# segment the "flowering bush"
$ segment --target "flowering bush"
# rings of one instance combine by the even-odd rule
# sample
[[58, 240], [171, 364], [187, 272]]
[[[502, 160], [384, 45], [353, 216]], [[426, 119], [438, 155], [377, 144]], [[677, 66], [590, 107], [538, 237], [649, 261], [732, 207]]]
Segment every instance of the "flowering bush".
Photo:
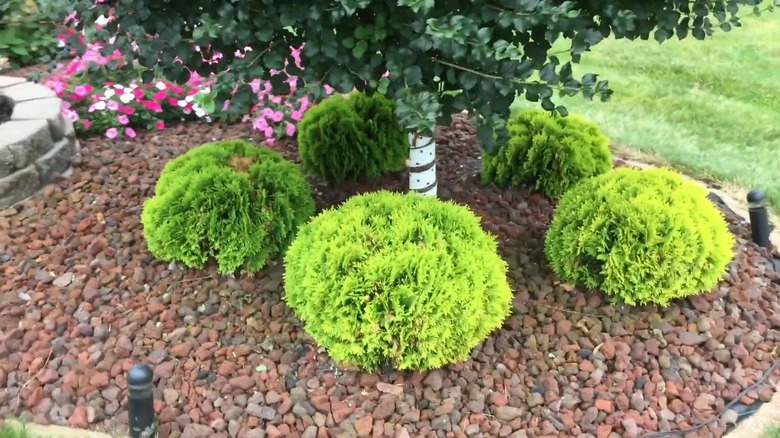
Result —
[[[191, 70], [187, 83], [177, 84], [163, 78], [154, 78], [146, 84], [141, 78], [141, 69], [128, 64], [127, 57], [117, 49], [105, 56], [103, 44], [87, 42], [87, 31], [78, 36], [72, 24], [58, 36], [62, 46], [70, 37], [79, 36], [83, 52], [80, 56], [75, 48], [70, 52], [75, 57], [66, 63], [58, 64], [45, 84], [63, 98], [63, 114], [73, 122], [80, 135], [104, 134], [111, 139], [124, 135], [133, 139], [138, 128], [164, 129], [168, 122], [198, 118], [228, 120], [235, 115], [228, 112], [230, 101], [226, 101], [220, 111], [216, 111], [214, 99], [210, 94], [210, 87], [215, 81], [215, 75], [206, 78]], [[275, 80], [280, 79], [288, 84], [290, 91], [288, 95], [273, 95], [271, 81], [252, 80], [244, 82], [252, 88], [254, 102], [249, 113], [241, 117], [242, 122], [251, 122], [253, 128], [263, 133], [269, 144], [275, 139], [296, 135], [296, 124], [314, 103], [305, 89], [297, 89], [298, 78], [282, 70], [271, 72]], [[224, 56], [220, 53], [194, 45], [194, 50], [201, 53], [202, 62], [216, 65]], [[300, 49], [290, 47], [291, 53], [295, 63], [300, 67]], [[233, 55], [241, 57], [252, 51], [252, 47], [246, 47]], [[108, 17], [95, 25], [97, 31], [114, 17]], [[95, 73], [112, 80], [95, 83]], [[324, 85], [327, 96], [333, 92], [333, 88]], [[75, 20], [72, 13], [66, 20], [66, 25]], [[236, 84], [235, 92], [241, 84]]]
[[200, 91], [197, 87], [191, 86], [182, 87], [161, 79], [153, 84], [139, 84], [135, 81], [126, 86], [109, 82], [99, 89], [88, 83], [65, 84], [58, 79], [51, 79], [46, 83], [63, 98], [63, 111], [67, 118], [75, 123], [77, 130], [84, 135], [103, 133], [111, 139], [123, 135], [134, 138], [138, 127], [149, 129], [164, 129], [166, 122], [183, 118], [193, 113], [200, 117], [206, 116], [205, 111], [195, 103], [196, 96]]

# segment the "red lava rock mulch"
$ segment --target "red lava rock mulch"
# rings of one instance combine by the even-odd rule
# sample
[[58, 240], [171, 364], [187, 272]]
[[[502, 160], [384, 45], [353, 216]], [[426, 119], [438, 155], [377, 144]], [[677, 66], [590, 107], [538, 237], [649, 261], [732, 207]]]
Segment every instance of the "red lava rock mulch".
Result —
[[[73, 174], [17, 208], [0, 214], [0, 416], [121, 432], [127, 425], [125, 372], [137, 361], [153, 365], [161, 437], [508, 437], [635, 437], [652, 431], [681, 429], [709, 418], [771, 366], [780, 335], [780, 285], [765, 253], [749, 242], [749, 231], [732, 216], [728, 217], [740, 243], [726, 279], [713, 293], [675, 302], [670, 308], [611, 306], [603, 294], [559, 284], [547, 267], [543, 252], [544, 235], [554, 208], [542, 195], [479, 186], [479, 149], [472, 128], [457, 120], [440, 133], [439, 196], [466, 204], [482, 217], [485, 228], [498, 235], [516, 297], [513, 314], [502, 328], [474, 351], [470, 361], [427, 373], [382, 372], [372, 374], [341, 369], [309, 338], [282, 299], [282, 266], [274, 266], [249, 279], [218, 276], [213, 266], [202, 272], [156, 261], [147, 251], [139, 218], [143, 201], [150, 196], [164, 163], [195, 145], [218, 139], [251, 135], [246, 126], [182, 124], [162, 132], [143, 132], [136, 140], [87, 139]], [[355, 192], [386, 188], [403, 190], [408, 181], [402, 172], [365, 185], [317, 186], [320, 207], [343, 201]], [[770, 400], [778, 375], [741, 401]], [[727, 425], [718, 422], [689, 436], [721, 437]], [[294, 143], [277, 145], [294, 159]]]

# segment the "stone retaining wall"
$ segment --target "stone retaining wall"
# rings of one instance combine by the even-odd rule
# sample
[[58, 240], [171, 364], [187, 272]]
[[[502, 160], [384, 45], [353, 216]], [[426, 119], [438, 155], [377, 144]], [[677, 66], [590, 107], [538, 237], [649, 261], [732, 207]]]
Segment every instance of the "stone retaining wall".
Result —
[[51, 90], [41, 85], [25, 81], [20, 78], [0, 76], [0, 93], [12, 98], [15, 102], [11, 120], [0, 125], [0, 210], [9, 207], [26, 199], [34, 194], [45, 185], [54, 181], [58, 175], [66, 174], [71, 166], [72, 158], [78, 149], [78, 142], [71, 122], [63, 117], [61, 113], [62, 102]]

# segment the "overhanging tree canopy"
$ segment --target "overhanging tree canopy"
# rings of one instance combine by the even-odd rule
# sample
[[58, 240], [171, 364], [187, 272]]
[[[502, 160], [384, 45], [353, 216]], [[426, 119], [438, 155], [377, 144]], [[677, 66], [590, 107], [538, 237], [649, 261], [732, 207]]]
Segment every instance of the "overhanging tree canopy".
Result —
[[[569, 53], [575, 63], [592, 47], [607, 37], [634, 39], [704, 38], [718, 28], [726, 32], [739, 24], [737, 14], [747, 6], [759, 11], [761, 0], [473, 0], [98, 0], [77, 0], [75, 8], [86, 24], [112, 12], [117, 19], [96, 34], [104, 43], [119, 31], [119, 38], [104, 47], [106, 54], [118, 48], [145, 68], [144, 81], [160, 75], [172, 80], [187, 80], [189, 68], [203, 74], [218, 73], [218, 83], [213, 89], [219, 109], [225, 100], [232, 100], [224, 118], [246, 114], [255, 96], [247, 83], [256, 78], [272, 80], [275, 94], [287, 94], [290, 86], [279, 76], [272, 77], [271, 71], [285, 68], [301, 82], [313, 88], [315, 98], [323, 96], [322, 85], [327, 83], [343, 93], [356, 88], [370, 91], [377, 90], [396, 99], [399, 118], [410, 131], [431, 132], [437, 123], [447, 123], [451, 114], [467, 109], [477, 117], [478, 135], [489, 152], [506, 137], [505, 123], [511, 104], [518, 94], [541, 104], [544, 109], [565, 112], [565, 107], [555, 105], [555, 94], [596, 96], [605, 101], [612, 95], [607, 83], [592, 72], [575, 78], [570, 62], [563, 63], [553, 54], [548, 53], [552, 43], [562, 38], [571, 42]], [[223, 54], [223, 61], [216, 64], [203, 63], [192, 45]], [[302, 69], [296, 66], [290, 48], [302, 47]], [[235, 51], [248, 46], [254, 50], [242, 58]], [[140, 46], [136, 52], [130, 48], [134, 39]]]

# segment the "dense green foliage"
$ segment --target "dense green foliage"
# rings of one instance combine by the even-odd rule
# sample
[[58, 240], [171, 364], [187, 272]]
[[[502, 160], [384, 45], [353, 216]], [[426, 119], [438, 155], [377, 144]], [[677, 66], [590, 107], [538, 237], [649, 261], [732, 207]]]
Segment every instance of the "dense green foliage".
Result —
[[621, 168], [587, 180], [574, 187], [563, 196], [548, 233], [545, 250], [551, 267], [561, 279], [602, 291], [631, 305], [654, 303], [664, 306], [671, 300], [711, 290], [722, 277], [733, 255], [733, 238], [722, 215], [708, 199], [706, 190], [672, 171], [664, 169], [641, 170]]
[[280, 256], [290, 244], [299, 226], [314, 213], [312, 189], [297, 166], [271, 149], [240, 140], [230, 140], [202, 145], [167, 163], [157, 183], [155, 196], [145, 202], [142, 217], [145, 236], [150, 250], [157, 258], [167, 261], [179, 261], [191, 267], [202, 268], [209, 259], [215, 258], [221, 273], [233, 273], [239, 268], [251, 273], [265, 266], [268, 260]]
[[409, 152], [409, 142], [408, 137], [395, 116], [393, 101], [377, 93], [370, 96], [358, 91], [349, 94], [348, 99], [338, 94], [330, 97], [306, 112], [299, 125], [298, 141], [302, 163], [307, 170], [334, 182], [376, 177], [388, 172], [402, 170]]
[[512, 294], [506, 278], [507, 265], [498, 254], [496, 240], [482, 230], [479, 219], [466, 207], [413, 193], [407, 195], [382, 191], [353, 197], [338, 208], [325, 211], [303, 227], [285, 257], [285, 281], [286, 299], [316, 341], [327, 348], [334, 359], [372, 370], [388, 364], [398, 369], [426, 370], [467, 359], [473, 348], [502, 323], [509, 313]]
[[597, 125], [577, 115], [563, 117], [540, 110], [523, 111], [507, 123], [510, 135], [509, 143], [500, 147], [496, 155], [484, 154], [483, 159], [482, 179], [484, 183], [493, 183], [503, 186], [526, 186], [543, 193], [550, 198], [557, 199], [573, 186], [584, 179], [606, 172], [612, 168], [612, 157], [609, 148], [609, 140], [601, 131]]
[[[574, 62], [608, 36], [627, 39], [654, 38], [661, 42], [673, 37], [703, 39], [717, 29], [727, 31], [740, 24], [737, 15], [741, 7], [759, 5], [761, 0], [572, 0], [501, 0], [448, 1], [438, 0], [224, 0], [121, 0], [97, 3], [92, 0], [74, 0], [74, 7], [86, 24], [112, 9], [117, 19], [96, 33], [99, 39], [106, 42], [121, 29], [121, 36], [105, 47], [107, 53], [116, 47], [147, 69], [143, 77], [150, 82], [155, 75], [177, 81], [186, 79], [191, 68], [202, 74], [218, 72], [218, 83], [213, 89], [218, 109], [229, 98], [232, 107], [222, 117], [241, 117], [253, 103], [254, 94], [248, 82], [255, 78], [272, 79], [272, 71], [284, 68], [314, 89], [316, 99], [322, 98], [324, 82], [344, 93], [354, 88], [376, 90], [396, 100], [398, 117], [407, 129], [421, 133], [432, 132], [437, 121], [446, 124], [451, 114], [467, 109], [476, 116], [479, 137], [490, 152], [509, 137], [505, 125], [514, 96], [521, 94], [549, 110], [556, 109], [554, 92], [607, 99], [611, 93], [607, 83], [591, 73], [575, 77], [571, 63], [563, 63], [548, 48], [558, 39], [570, 40], [569, 51]], [[204, 64], [192, 44], [224, 54], [222, 62]], [[274, 94], [287, 94], [289, 85], [282, 74], [274, 78]], [[303, 69], [296, 66], [290, 47], [301, 48]], [[254, 48], [247, 57], [236, 56], [236, 49]], [[132, 40], [141, 40], [139, 51], [131, 51]]]
[[57, 27], [51, 17], [51, 9], [57, 7], [58, 2], [53, 0], [43, 1], [40, 6], [33, 0], [3, 0], [0, 4], [0, 58], [7, 58], [12, 66], [24, 66], [41, 62], [50, 62], [58, 52], [56, 33]]

